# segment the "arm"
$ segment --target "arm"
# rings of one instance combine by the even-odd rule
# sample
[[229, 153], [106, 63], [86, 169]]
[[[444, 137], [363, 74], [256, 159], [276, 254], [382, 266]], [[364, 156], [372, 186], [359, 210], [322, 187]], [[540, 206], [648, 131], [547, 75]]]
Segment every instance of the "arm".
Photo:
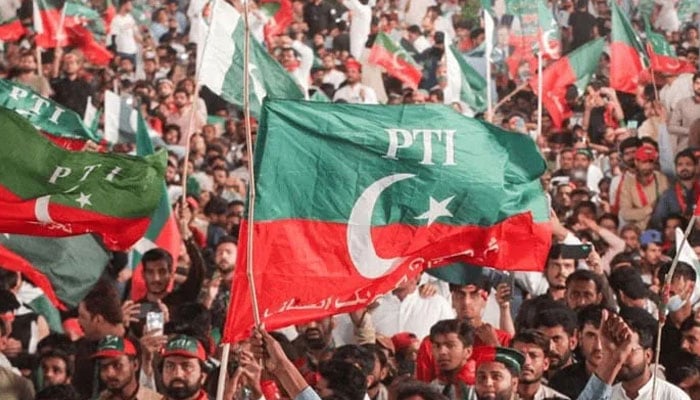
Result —
[[620, 196], [619, 215], [625, 220], [629, 222], [637, 222], [642, 220], [652, 213], [651, 204], [641, 208], [636, 207], [633, 202], [633, 194], [631, 190], [630, 191], [632, 179], [624, 181]]
[[674, 177], [675, 175], [674, 155], [669, 130], [666, 124], [667, 116], [666, 110], [661, 103], [657, 102], [653, 105], [656, 112], [659, 116], [658, 131], [659, 134], [658, 141], [660, 157], [660, 162], [661, 172], [670, 177]]
[[300, 40], [294, 40], [290, 46], [299, 54], [300, 64], [299, 68], [305, 80], [309, 78], [314, 59], [313, 50], [299, 41]]
[[668, 130], [671, 134], [680, 135], [687, 135], [689, 132], [689, 127], [683, 127], [682, 122], [683, 117], [682, 110], [686, 103], [682, 100], [680, 100], [673, 109], [669, 121], [668, 125]]
[[203, 257], [191, 233], [185, 241], [186, 249], [191, 262], [187, 277], [184, 283], [175, 290], [171, 295], [171, 297], [176, 297], [183, 302], [196, 302], [202, 288], [205, 272], [205, 266]]
[[357, 344], [375, 343], [376, 339], [376, 332], [372, 322], [372, 318], [370, 318], [367, 309], [361, 309], [350, 313], [349, 313], [353, 326], [354, 338]]
[[319, 400], [320, 398], [311, 388], [294, 364], [287, 358], [280, 345], [275, 339], [262, 329], [257, 329], [252, 339], [252, 345], [254, 350], [258, 353], [255, 358], [259, 358], [264, 355], [264, 365], [266, 370], [275, 377], [277, 381], [292, 399], [303, 400]]
[[511, 306], [510, 302], [511, 294], [511, 288], [510, 283], [504, 282], [497, 285], [495, 297], [499, 306], [500, 315], [499, 320], [499, 328], [512, 336], [515, 335], [515, 328], [511, 313]]

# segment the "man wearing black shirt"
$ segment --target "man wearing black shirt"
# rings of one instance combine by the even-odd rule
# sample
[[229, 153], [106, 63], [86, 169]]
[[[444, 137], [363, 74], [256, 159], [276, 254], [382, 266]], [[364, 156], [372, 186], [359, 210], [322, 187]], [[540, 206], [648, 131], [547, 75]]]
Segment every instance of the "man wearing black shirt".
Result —
[[54, 100], [80, 115], [84, 114], [89, 96], [93, 96], [94, 90], [91, 84], [78, 76], [82, 66], [82, 60], [74, 53], [68, 53], [62, 57], [62, 64], [63, 78], [59, 78], [52, 80], [51, 85], [54, 91], [53, 101]]
[[588, 1], [586, 0], [578, 0], [576, 4], [576, 10], [570, 15], [568, 24], [571, 30], [571, 34], [572, 38], [570, 51], [574, 50], [592, 39], [593, 29], [596, 23], [596, 18], [587, 11]]

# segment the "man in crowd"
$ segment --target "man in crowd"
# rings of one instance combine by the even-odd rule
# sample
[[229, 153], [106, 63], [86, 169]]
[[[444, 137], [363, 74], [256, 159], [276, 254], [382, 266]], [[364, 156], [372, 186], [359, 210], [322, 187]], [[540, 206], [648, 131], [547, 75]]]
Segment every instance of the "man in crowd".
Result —
[[93, 356], [97, 361], [97, 365], [101, 382], [105, 385], [106, 389], [99, 395], [98, 399], [103, 400], [129, 399], [146, 400], [154, 400], [162, 398], [159, 394], [152, 390], [140, 385], [138, 376], [139, 366], [139, 356], [136, 347], [130, 340], [116, 336], [109, 335], [101, 339]]

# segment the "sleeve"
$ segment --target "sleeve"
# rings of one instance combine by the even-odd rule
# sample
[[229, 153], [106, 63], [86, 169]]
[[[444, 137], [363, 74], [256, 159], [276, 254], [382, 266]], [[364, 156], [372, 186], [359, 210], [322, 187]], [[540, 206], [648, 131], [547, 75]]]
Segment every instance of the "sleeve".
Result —
[[577, 400], [608, 400], [611, 398], [612, 390], [612, 386], [607, 384], [601, 380], [594, 374], [592, 374], [587, 383], [584, 389], [578, 397]]
[[299, 53], [300, 57], [300, 64], [299, 68], [301, 73], [304, 78], [308, 80], [309, 78], [314, 59], [313, 50], [296, 39], [295, 41], [293, 41], [291, 46], [295, 51]]
[[684, 101], [679, 101], [673, 109], [669, 120], [669, 124], [668, 131], [673, 134], [678, 135], [687, 135], [690, 128], [682, 126], [682, 110], [684, 109], [685, 103]]
[[205, 266], [203, 257], [198, 247], [193, 238], [189, 238], [185, 243], [188, 255], [190, 258], [191, 262], [186, 281], [177, 289], [173, 293], [182, 303], [189, 302], [196, 302], [201, 290], [205, 273]]
[[619, 215], [625, 220], [629, 222], [636, 222], [644, 220], [649, 213], [648, 211], [649, 205], [643, 208], [639, 208], [634, 205], [633, 199], [632, 186], [631, 184], [637, 180], [629, 179], [623, 182], [620, 195], [620, 207]]
[[415, 376], [419, 381], [430, 382], [436, 378], [434, 361], [432, 355], [432, 350], [430, 341], [428, 337], [425, 337], [421, 343], [418, 351], [416, 363], [416, 371]]
[[668, 126], [664, 123], [660, 123], [658, 126], [658, 141], [660, 157], [659, 158], [661, 172], [667, 176], [674, 177], [675, 173], [674, 155], [669, 134]]
[[321, 397], [309, 386], [308, 386], [300, 392], [294, 399], [295, 400], [321, 400]]

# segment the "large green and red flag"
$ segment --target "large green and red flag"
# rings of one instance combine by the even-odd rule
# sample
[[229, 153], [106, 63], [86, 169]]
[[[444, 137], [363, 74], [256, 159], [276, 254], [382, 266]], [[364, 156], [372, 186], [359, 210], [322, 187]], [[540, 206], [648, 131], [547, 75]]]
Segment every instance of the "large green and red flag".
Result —
[[369, 55], [369, 62], [384, 68], [388, 74], [396, 78], [411, 87], [417, 88], [422, 78], [422, 73], [420, 68], [402, 46], [392, 40], [389, 36], [380, 31], [377, 35]]
[[[401, 280], [418, 274], [424, 269], [457, 260], [509, 270], [542, 270], [551, 242], [547, 203], [538, 177], [547, 169], [533, 141], [525, 135], [515, 135], [485, 122], [463, 116], [442, 105], [404, 106], [375, 106], [277, 100], [264, 102], [255, 155], [256, 193], [252, 267], [262, 321], [271, 330], [368, 306], [377, 297], [393, 289]], [[248, 223], [241, 226], [237, 264], [235, 269], [224, 343], [246, 338], [254, 324], [246, 265]]]
[[0, 21], [0, 41], [9, 42], [13, 42], [18, 40], [26, 34], [27, 30], [21, 22], [19, 18], [15, 18], [3, 21]]
[[[162, 194], [158, 206], [152, 216], [151, 221], [145, 234], [136, 244], [132, 250], [131, 267], [135, 270], [132, 276], [131, 297], [135, 300], [143, 298], [146, 294], [145, 281], [143, 275], [143, 267], [140, 261], [143, 254], [147, 251], [157, 247], [169, 252], [176, 264], [182, 243], [181, 236], [176, 221], [173, 215], [164, 179], [162, 183]], [[137, 118], [136, 149], [138, 156], [146, 156], [154, 153], [154, 147], [144, 118], [140, 114]]]
[[675, 50], [666, 40], [663, 35], [651, 31], [649, 21], [646, 19], [646, 46], [650, 61], [652, 70], [671, 74], [692, 73], [696, 72], [696, 67], [691, 63], [686, 60], [682, 60], [677, 57]]
[[539, 39], [538, 48], [543, 50], [543, 57], [551, 59], [557, 59], [561, 57], [561, 40], [560, 29], [553, 15], [553, 11], [548, 5], [546, 0], [538, 0]]
[[97, 136], [94, 130], [86, 126], [79, 115], [48, 98], [43, 97], [26, 86], [4, 79], [0, 79], [0, 106], [14, 111], [26, 118], [52, 141], [59, 146], [69, 150], [82, 150], [85, 146], [87, 141], [101, 143], [101, 138]]
[[[555, 127], [561, 128], [565, 120], [572, 115], [572, 111], [566, 100], [567, 88], [571, 85], [575, 85], [579, 94], [585, 93], [586, 86], [597, 69], [605, 43], [602, 37], [583, 45], [567, 55], [552, 63], [543, 71], [542, 82], [543, 87], [542, 100], [543, 105], [549, 114]], [[536, 94], [538, 86], [537, 75], [530, 80], [530, 85]]]
[[[42, 290], [46, 298], [53, 306], [61, 309], [77, 307], [79, 303], [99, 279], [109, 261], [109, 255], [99, 242], [91, 235], [81, 235], [72, 237], [60, 238], [39, 237], [13, 234], [1, 234], [0, 239], [0, 268], [16, 271], [21, 273], [36, 286]], [[40, 299], [36, 299], [37, 308], [46, 309], [46, 305], [41, 305]]]
[[86, 152], [73, 152], [59, 148], [37, 132], [29, 121], [11, 110], [0, 108], [0, 122], [3, 144], [0, 148], [0, 157], [3, 161], [3, 167], [0, 171], [0, 232], [42, 236], [64, 237], [90, 233], [99, 234], [108, 250], [128, 250], [145, 232], [150, 222], [150, 218], [160, 199], [165, 167], [166, 154], [162, 151], [152, 156], [142, 157]]
[[616, 90], [628, 93], [636, 93], [640, 75], [649, 65], [645, 52], [644, 47], [642, 43], [628, 19], [615, 1], [611, 1], [612, 17], [612, 24], [610, 50], [610, 56], [611, 60], [610, 69], [610, 87]]
[[449, 45], [445, 52], [445, 61], [447, 73], [447, 85], [444, 91], [445, 103], [450, 104], [457, 102], [465, 104], [474, 112], [482, 112], [486, 110], [487, 106], [487, 98], [486, 94], [487, 86], [485, 79], [473, 68], [469, 64], [455, 46]]
[[290, 0], [263, 0], [260, 5], [263, 12], [270, 18], [264, 27], [264, 34], [266, 43], [270, 46], [274, 41], [275, 37], [284, 33], [289, 25], [292, 23], [294, 18], [292, 4]]
[[54, 48], [58, 46], [62, 47], [67, 45], [67, 36], [64, 31], [65, 23], [65, 17], [64, 8], [65, 0], [33, 0], [33, 23], [36, 34], [35, 40], [37, 45], [42, 48]]

